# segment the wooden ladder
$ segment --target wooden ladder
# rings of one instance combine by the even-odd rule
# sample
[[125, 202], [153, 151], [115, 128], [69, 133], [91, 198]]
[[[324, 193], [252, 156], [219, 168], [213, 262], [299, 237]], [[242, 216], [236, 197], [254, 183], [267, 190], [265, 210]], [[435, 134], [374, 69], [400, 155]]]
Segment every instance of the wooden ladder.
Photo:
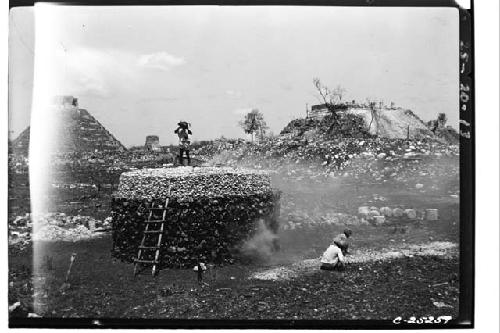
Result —
[[[142, 240], [138, 249], [137, 257], [134, 261], [134, 275], [138, 275], [142, 270], [140, 270], [141, 265], [143, 266], [152, 265], [152, 275], [155, 276], [157, 275], [160, 262], [160, 252], [165, 228], [167, 208], [169, 203], [171, 189], [169, 186], [167, 197], [164, 206], [158, 205], [160, 206], [155, 207], [153, 202], [148, 209], [149, 212], [144, 222], [145, 226], [144, 228]], [[161, 212], [161, 220], [159, 217], [155, 212]], [[155, 257], [151, 258], [153, 250]]]

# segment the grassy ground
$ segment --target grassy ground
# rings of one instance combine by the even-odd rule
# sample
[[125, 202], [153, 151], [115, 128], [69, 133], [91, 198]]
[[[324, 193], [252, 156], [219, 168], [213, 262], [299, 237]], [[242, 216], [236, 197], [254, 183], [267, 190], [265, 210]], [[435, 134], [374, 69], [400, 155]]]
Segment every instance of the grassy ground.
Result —
[[[434, 257], [418, 257], [350, 266], [344, 272], [324, 272], [319, 270], [314, 274], [291, 281], [272, 282], [246, 279], [250, 273], [261, 266], [256, 264], [227, 266], [215, 269], [215, 277], [205, 276], [206, 287], [198, 285], [196, 274], [190, 270], [163, 270], [156, 279], [144, 274], [134, 278], [131, 265], [114, 260], [110, 256], [110, 237], [95, 240], [75, 243], [49, 243], [44, 245], [44, 253], [50, 253], [53, 259], [51, 270], [45, 264], [43, 255], [38, 254], [35, 258], [38, 263], [34, 280], [35, 290], [38, 295], [35, 307], [46, 317], [164, 318], [257, 319], [391, 319], [400, 316], [456, 315], [458, 298], [457, 260]], [[78, 253], [72, 272], [69, 289], [62, 288], [72, 252]], [[18, 270], [22, 265], [29, 266], [29, 257], [21, 255], [11, 255], [12, 270]], [[432, 304], [436, 301], [443, 302], [454, 308], [438, 309]]]
[[[156, 279], [147, 275], [133, 277], [133, 265], [116, 261], [111, 256], [111, 235], [105, 235], [99, 239], [77, 242], [50, 242], [40, 243], [34, 256], [30, 249], [21, 252], [14, 249], [9, 250], [9, 270], [11, 285], [9, 289], [9, 304], [19, 300], [30, 304], [30, 294], [35, 292], [35, 303], [30, 310], [47, 317], [168, 318], [271, 319], [393, 319], [398, 316], [456, 315], [458, 311], [458, 259], [447, 259], [435, 257], [418, 257], [351, 265], [343, 272], [324, 272], [319, 270], [313, 274], [288, 281], [261, 281], [249, 279], [250, 274], [262, 268], [291, 263], [302, 259], [318, 257], [325, 249], [334, 235], [342, 231], [343, 225], [318, 225], [312, 220], [299, 230], [287, 230], [280, 233], [281, 252], [250, 264], [238, 264], [215, 268], [216, 278], [205, 277], [206, 285], [200, 286], [193, 270], [163, 270]], [[318, 216], [331, 211], [355, 215], [360, 205], [414, 208], [438, 208], [440, 215], [440, 221], [418, 222], [394, 219], [384, 226], [360, 225], [351, 226], [354, 232], [352, 248], [380, 249], [403, 243], [417, 244], [432, 241], [445, 241], [458, 242], [458, 199], [450, 195], [450, 188], [456, 189], [457, 174], [432, 178], [423, 190], [414, 190], [414, 184], [358, 182], [355, 186], [348, 179], [327, 181], [313, 184], [306, 180], [294, 182], [278, 176], [272, 181], [283, 191], [281, 215], [285, 223], [290, 213]], [[88, 215], [101, 219], [110, 215], [109, 206], [112, 187], [98, 190], [90, 188], [53, 189], [53, 210], [71, 215]], [[9, 193], [9, 215], [20, 215], [30, 210], [25, 203], [29, 192], [26, 187], [27, 179], [17, 176]], [[63, 284], [72, 252], [77, 254], [68, 285]], [[442, 302], [450, 307], [436, 307], [433, 302]], [[439, 190], [427, 190], [434, 184]], [[67, 181], [71, 182], [71, 175], [66, 175]]]

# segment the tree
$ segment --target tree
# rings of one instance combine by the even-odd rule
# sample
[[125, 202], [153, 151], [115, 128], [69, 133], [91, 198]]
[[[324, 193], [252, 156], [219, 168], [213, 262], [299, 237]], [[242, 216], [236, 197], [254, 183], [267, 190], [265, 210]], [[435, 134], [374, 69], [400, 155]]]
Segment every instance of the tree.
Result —
[[430, 130], [435, 134], [436, 130], [440, 128], [444, 128], [447, 122], [447, 117], [445, 113], [438, 113], [437, 119], [431, 120], [427, 122], [427, 125]]
[[448, 119], [445, 113], [439, 113], [437, 119], [437, 121], [439, 125], [439, 127], [444, 128]]
[[331, 132], [335, 126], [339, 124], [340, 115], [337, 112], [343, 109], [342, 100], [345, 90], [344, 88], [339, 85], [332, 91], [326, 86], [322, 84], [319, 78], [314, 78], [313, 83], [325, 105], [332, 117], [332, 123], [328, 131]]
[[342, 98], [346, 90], [342, 87], [340, 85], [336, 85], [338, 86], [332, 91], [332, 95], [338, 99], [339, 103], [342, 103]]
[[254, 109], [245, 115], [245, 119], [239, 122], [239, 124], [247, 134], [251, 134], [252, 138], [252, 143], [254, 140], [254, 134], [257, 133], [262, 137], [265, 133], [268, 128], [267, 124], [264, 120], [263, 115], [258, 109]]
[[375, 121], [377, 125], [377, 132], [378, 134], [379, 116], [380, 116], [377, 111], [376, 106], [377, 102], [369, 98], [367, 98], [367, 103], [369, 106], [371, 114], [371, 119], [368, 127], [368, 131], [370, 131], [373, 120], [375, 120]]
[[430, 130], [435, 134], [436, 129], [437, 131], [438, 125], [438, 121], [436, 120], [431, 120], [427, 122], [427, 125]]
[[338, 85], [335, 89], [331, 90], [326, 86], [322, 84], [319, 78], [314, 78], [313, 83], [317, 90], [320, 96], [326, 105], [337, 105], [342, 103], [342, 99], [346, 90], [342, 86]]

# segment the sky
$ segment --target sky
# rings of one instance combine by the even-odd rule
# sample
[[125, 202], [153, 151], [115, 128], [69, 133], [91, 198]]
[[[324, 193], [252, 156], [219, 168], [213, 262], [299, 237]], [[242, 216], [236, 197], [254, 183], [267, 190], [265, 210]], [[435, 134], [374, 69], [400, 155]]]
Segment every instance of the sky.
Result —
[[345, 99], [363, 101], [367, 98], [379, 100], [412, 110], [424, 120], [435, 119], [438, 113], [446, 112], [451, 126], [458, 128], [459, 67], [458, 62], [458, 10], [451, 8], [372, 8], [350, 7], [220, 7], [216, 6], [118, 7], [43, 6], [43, 10], [37, 5], [35, 9], [17, 8], [10, 11], [9, 58], [9, 130], [14, 138], [30, 124], [34, 72], [45, 73], [37, 79], [46, 95], [72, 95], [78, 98], [80, 107], [86, 109], [126, 146], [143, 145], [147, 135], [159, 135], [161, 144], [177, 143], [177, 138], [173, 132], [179, 119], [191, 122], [194, 141], [221, 137], [246, 137], [238, 123], [250, 109], [257, 108], [261, 111], [272, 132], [276, 134], [292, 119], [305, 116], [306, 105], [320, 104], [312, 79], [318, 77], [325, 84], [333, 88], [340, 84], [345, 90]]

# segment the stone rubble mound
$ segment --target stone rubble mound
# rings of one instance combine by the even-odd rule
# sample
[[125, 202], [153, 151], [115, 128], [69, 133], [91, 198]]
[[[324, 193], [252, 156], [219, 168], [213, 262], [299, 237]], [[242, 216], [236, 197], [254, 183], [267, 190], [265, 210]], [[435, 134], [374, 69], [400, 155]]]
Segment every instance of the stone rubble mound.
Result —
[[233, 263], [243, 243], [257, 233], [259, 220], [263, 221], [267, 228], [276, 233], [278, 229], [279, 203], [280, 192], [271, 188], [270, 174], [265, 171], [225, 167], [178, 167], [174, 168], [144, 169], [128, 172], [121, 175], [118, 190], [113, 196], [111, 205], [113, 220], [113, 256], [124, 261], [131, 262], [135, 258], [142, 239], [149, 206], [165, 207], [166, 198], [170, 197], [165, 214], [165, 222], [164, 240], [161, 245], [160, 260], [162, 267], [191, 267], [198, 262]]
[[169, 186], [171, 188], [170, 197], [191, 199], [197, 197], [203, 197], [214, 198], [224, 196], [237, 196], [255, 194], [263, 194], [271, 191], [271, 185], [269, 173], [264, 171], [245, 169], [241, 168], [219, 167], [178, 167], [176, 168], [164, 168], [135, 170], [121, 174], [118, 190], [115, 194], [115, 197], [126, 198], [166, 198]]
[[[10, 245], [21, 248], [25, 248], [33, 241], [72, 241], [72, 242], [99, 237], [103, 235], [102, 231], [107, 231], [110, 227], [111, 218], [109, 217], [103, 221], [95, 219], [89, 216], [70, 216], [63, 213], [50, 213], [38, 216], [28, 213], [22, 216], [18, 216], [9, 222], [9, 235], [8, 240]], [[35, 229], [33, 223], [37, 224]]]

